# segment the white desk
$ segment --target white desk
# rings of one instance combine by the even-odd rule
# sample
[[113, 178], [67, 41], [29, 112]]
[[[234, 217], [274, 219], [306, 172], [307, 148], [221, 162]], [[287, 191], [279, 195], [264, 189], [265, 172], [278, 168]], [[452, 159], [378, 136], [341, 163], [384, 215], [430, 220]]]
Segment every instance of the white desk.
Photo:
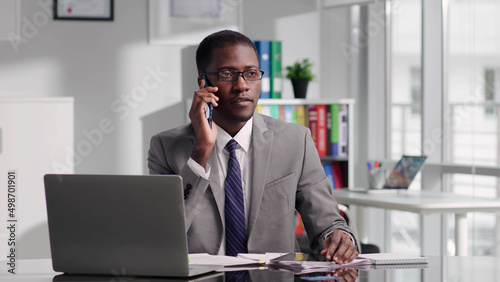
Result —
[[467, 212], [496, 212], [500, 211], [500, 199], [490, 198], [483, 198], [445, 193], [439, 193], [423, 191], [404, 191], [396, 193], [371, 193], [353, 192], [346, 189], [338, 189], [333, 191], [333, 195], [337, 201], [346, 204], [358, 205], [364, 207], [373, 207], [377, 208], [413, 212], [422, 214], [439, 213], [453, 213], [455, 216], [455, 227], [456, 255], [467, 256], [468, 229]]

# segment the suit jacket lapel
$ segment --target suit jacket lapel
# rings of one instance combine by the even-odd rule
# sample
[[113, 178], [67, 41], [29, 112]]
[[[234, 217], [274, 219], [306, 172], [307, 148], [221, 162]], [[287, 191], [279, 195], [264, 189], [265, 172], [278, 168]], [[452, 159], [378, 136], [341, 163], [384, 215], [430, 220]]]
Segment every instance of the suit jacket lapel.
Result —
[[273, 141], [273, 131], [267, 130], [267, 126], [260, 114], [255, 113], [254, 116], [252, 135], [252, 144], [253, 148], [252, 157], [253, 162], [252, 165], [252, 182], [250, 202], [251, 208], [249, 218], [249, 224], [247, 232], [250, 235], [258, 215], [258, 213], [262, 199], [271, 154]]

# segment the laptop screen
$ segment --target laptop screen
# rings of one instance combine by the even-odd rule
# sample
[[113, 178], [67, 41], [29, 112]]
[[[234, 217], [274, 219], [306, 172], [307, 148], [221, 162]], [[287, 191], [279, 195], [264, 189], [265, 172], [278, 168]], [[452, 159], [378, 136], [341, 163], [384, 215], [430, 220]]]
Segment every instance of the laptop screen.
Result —
[[396, 165], [388, 178], [383, 188], [403, 189], [407, 189], [420, 169], [424, 163], [426, 156], [409, 156], [403, 155]]

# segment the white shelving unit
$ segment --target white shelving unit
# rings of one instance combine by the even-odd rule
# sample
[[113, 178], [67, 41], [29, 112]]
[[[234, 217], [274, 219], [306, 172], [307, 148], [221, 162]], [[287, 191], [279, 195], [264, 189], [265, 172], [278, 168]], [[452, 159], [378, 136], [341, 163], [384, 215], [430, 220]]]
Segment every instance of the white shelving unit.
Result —
[[[64, 173], [72, 173], [74, 168], [73, 156], [67, 154], [73, 153], [74, 135], [74, 99], [70, 97], [56, 97], [52, 98], [0, 98], [0, 218], [1, 222], [0, 237], [0, 253], [4, 261], [11, 248], [15, 248], [16, 259], [44, 258], [50, 258], [50, 253], [43, 176], [48, 173], [58, 173], [57, 165], [63, 165], [67, 168]], [[16, 227], [12, 230], [5, 228], [12, 223]], [[15, 181], [9, 185], [9, 175]]]

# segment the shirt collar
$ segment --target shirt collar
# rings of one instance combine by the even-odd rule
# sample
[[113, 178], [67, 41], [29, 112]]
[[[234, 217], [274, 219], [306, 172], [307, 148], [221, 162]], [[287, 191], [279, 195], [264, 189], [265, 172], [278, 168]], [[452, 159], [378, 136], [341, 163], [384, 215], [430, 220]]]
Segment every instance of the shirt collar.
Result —
[[228, 133], [216, 124], [218, 132], [216, 143], [217, 149], [219, 152], [224, 149], [226, 145], [231, 139], [235, 139], [239, 145], [246, 153], [249, 149], [251, 141], [253, 124], [253, 117], [251, 117], [235, 136], [231, 137]]

